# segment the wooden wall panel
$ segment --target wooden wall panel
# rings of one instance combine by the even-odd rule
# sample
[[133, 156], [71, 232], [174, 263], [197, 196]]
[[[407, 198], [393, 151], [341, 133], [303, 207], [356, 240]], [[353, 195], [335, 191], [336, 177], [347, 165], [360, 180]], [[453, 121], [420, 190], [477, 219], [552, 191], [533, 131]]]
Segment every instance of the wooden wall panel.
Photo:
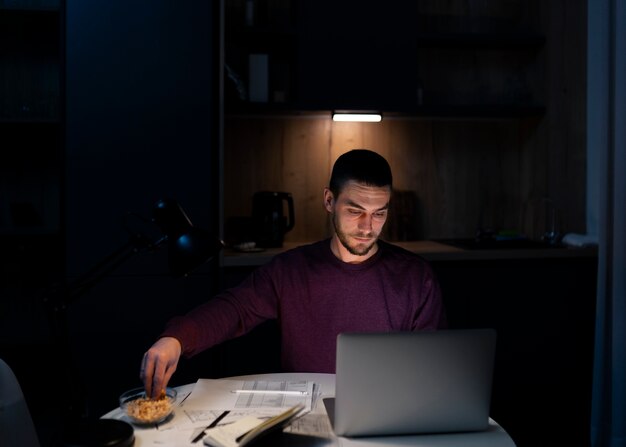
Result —
[[285, 190], [293, 194], [296, 217], [296, 227], [286, 236], [286, 241], [310, 241], [320, 239], [331, 234], [328, 228], [326, 212], [323, 207], [323, 188], [327, 185], [331, 167], [328, 150], [329, 120], [304, 118], [284, 120], [286, 124], [284, 136], [283, 155], [285, 164], [284, 171]]
[[411, 118], [390, 118], [378, 123], [333, 123], [329, 117], [311, 115], [306, 117], [228, 117], [225, 136], [225, 223], [233, 216], [250, 216], [252, 194], [259, 190], [289, 191], [295, 199], [296, 227], [284, 238], [289, 242], [313, 241], [330, 235], [328, 219], [322, 205], [322, 192], [328, 181], [332, 165], [339, 155], [352, 148], [367, 148], [377, 151], [388, 159], [394, 174], [394, 197], [388, 225], [384, 237], [392, 240], [473, 237], [477, 229], [518, 231], [538, 239], [546, 230], [545, 197], [550, 196], [547, 165], [550, 156], [544, 140], [547, 125], [540, 120], [431, 120]]
[[263, 190], [290, 192], [294, 199], [295, 218], [296, 224], [293, 230], [286, 235], [285, 241], [299, 241], [315, 240], [330, 234], [326, 221], [326, 214], [322, 207], [322, 192], [330, 173], [331, 162], [329, 158], [328, 140], [329, 136], [329, 120], [309, 118], [277, 117], [254, 119], [243, 117], [230, 117], [225, 128], [224, 175], [224, 218], [226, 239], [230, 239], [230, 235], [233, 225], [232, 218], [246, 218], [251, 216], [253, 193]]

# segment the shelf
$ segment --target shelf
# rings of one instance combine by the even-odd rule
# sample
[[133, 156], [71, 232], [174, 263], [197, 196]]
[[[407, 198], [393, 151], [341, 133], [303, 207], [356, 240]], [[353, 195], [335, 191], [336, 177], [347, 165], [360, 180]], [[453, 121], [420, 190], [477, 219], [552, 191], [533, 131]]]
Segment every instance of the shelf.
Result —
[[[545, 114], [545, 106], [530, 104], [493, 104], [457, 105], [425, 105], [410, 109], [382, 110], [383, 118], [409, 118], [413, 117], [426, 118], [462, 118], [471, 119], [475, 118], [496, 119], [509, 119], [529, 117], [538, 117]], [[234, 116], [279, 117], [283, 116], [292, 117], [331, 117], [331, 110], [309, 109], [305, 107], [299, 107], [295, 104], [249, 103], [235, 107], [231, 107], [226, 110], [226, 116]]]
[[[430, 262], [435, 261], [468, 261], [507, 260], [535, 259], [539, 258], [546, 259], [561, 259], [597, 257], [597, 248], [592, 247], [586, 248], [569, 248], [565, 247], [555, 248], [540, 247], [497, 249], [466, 249], [433, 240], [422, 240], [420, 241], [390, 242], [407, 250], [420, 255]], [[256, 267], [267, 263], [275, 256], [285, 251], [306, 244], [302, 243], [285, 243], [282, 248], [274, 248], [255, 253], [242, 253], [226, 248], [222, 254], [221, 267]]]
[[[316, 19], [318, 11], [299, 5], [297, 15], [292, 1], [278, 2], [279, 10], [261, 3], [261, 21], [247, 20], [246, 8], [253, 0], [234, 0], [227, 12], [225, 35], [226, 62], [242, 81], [236, 91], [230, 80], [226, 80], [225, 114], [233, 116], [300, 116], [335, 109], [377, 109], [388, 114], [425, 118], [506, 119], [542, 116], [545, 112], [542, 95], [543, 63], [541, 49], [545, 46], [546, 38], [532, 23], [526, 23], [513, 11], [495, 8], [482, 16], [454, 13], [442, 14], [441, 10], [423, 5], [410, 22], [414, 27], [399, 38], [391, 22], [381, 23], [377, 8], [368, 9], [364, 16], [373, 23], [380, 23], [380, 33], [365, 33], [358, 37], [346, 35], [352, 28], [336, 17], [350, 18], [351, 8], [334, 4], [331, 10], [336, 16], [327, 29], [314, 27], [308, 22]], [[256, 52], [268, 54], [269, 103], [248, 103], [239, 100], [249, 85], [248, 56]], [[392, 14], [399, 19], [415, 10], [399, 2], [402, 8]], [[382, 61], [364, 70], [358, 68], [363, 60], [370, 58]], [[275, 81], [275, 64], [281, 64], [280, 81]], [[283, 95], [274, 103], [273, 91]], [[363, 43], [372, 43], [366, 51]], [[329, 65], [336, 74], [329, 74]]]
[[38, 118], [34, 117], [32, 118], [28, 117], [24, 118], [4, 118], [0, 117], [0, 126], [8, 126], [31, 125], [58, 125], [62, 124], [61, 118]]
[[405, 116], [413, 116], [437, 118], [481, 118], [502, 119], [532, 117], [542, 116], [545, 112], [545, 107], [541, 105], [511, 104], [487, 104], [457, 105], [451, 104], [449, 105], [426, 105], [420, 106], [414, 110], [408, 110], [401, 113]]
[[546, 42], [545, 36], [527, 33], [453, 33], [423, 32], [417, 34], [417, 48], [443, 48], [466, 49], [495, 49], [504, 50], [541, 48]]
[[226, 39], [229, 43], [226, 53], [227, 58], [232, 53], [240, 53], [263, 52], [273, 54], [288, 54], [297, 51], [297, 36], [293, 32], [287, 31], [265, 29], [261, 30], [251, 29], [240, 32], [226, 32]]
[[288, 26], [276, 27], [269, 25], [263, 26], [240, 26], [226, 27], [225, 31], [226, 39], [232, 38], [237, 36], [245, 38], [255, 38], [259, 36], [266, 36], [269, 38], [296, 38], [298, 34], [297, 28], [293, 26]]
[[[58, 9], [47, 9], [43, 6], [53, 7], [53, 2], [25, 2], [4, 2], [4, 7], [0, 9], [0, 41], [4, 42], [0, 49], [0, 77], [4, 82], [4, 90], [0, 102], [0, 123], [37, 122], [59, 122], [60, 114], [62, 40], [61, 27], [62, 18]], [[5, 7], [9, 3], [16, 6], [12, 8]], [[18, 5], [23, 8], [17, 10]]]
[[[11, 8], [4, 6], [0, 6], [0, 22], [3, 26], [2, 32], [6, 34], [7, 30], [11, 32], [19, 31], [21, 36], [39, 36], [41, 31], [45, 32], [48, 27], [55, 27], [60, 18], [60, 12], [58, 7], [40, 8]], [[41, 30], [36, 28], [25, 34], [20, 33], [26, 28], [20, 29], [23, 24], [33, 24], [42, 26], [45, 29]]]
[[[59, 11], [59, 7], [58, 2], [48, 2], [49, 4], [45, 4], [46, 2], [42, 2], [40, 6], [34, 5], [29, 7], [21, 5], [12, 6], [7, 4], [6, 0], [3, 5], [0, 5], [0, 13], [3, 15], [11, 15], [16, 16], [20, 15], [24, 16], [35, 15], [52, 15], [50, 14], [58, 15]], [[15, 3], [24, 3], [22, 2], [12, 2]]]

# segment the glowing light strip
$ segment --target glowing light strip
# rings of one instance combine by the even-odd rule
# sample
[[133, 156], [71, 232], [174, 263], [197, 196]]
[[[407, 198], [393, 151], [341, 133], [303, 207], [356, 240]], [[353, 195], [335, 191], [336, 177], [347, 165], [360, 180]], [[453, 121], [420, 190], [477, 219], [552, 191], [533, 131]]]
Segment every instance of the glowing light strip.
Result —
[[333, 121], [346, 122], [381, 122], [382, 118], [381, 114], [361, 113], [333, 113]]

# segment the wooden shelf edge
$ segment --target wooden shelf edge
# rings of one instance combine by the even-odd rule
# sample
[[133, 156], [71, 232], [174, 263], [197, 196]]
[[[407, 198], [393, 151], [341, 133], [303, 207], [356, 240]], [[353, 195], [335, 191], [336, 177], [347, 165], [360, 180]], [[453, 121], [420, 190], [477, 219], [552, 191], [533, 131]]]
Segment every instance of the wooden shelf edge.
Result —
[[[539, 105], [512, 104], [508, 105], [454, 105], [426, 105], [404, 110], [382, 110], [383, 117], [406, 118], [416, 117], [423, 118], [448, 118], [471, 119], [480, 118], [503, 119], [509, 119], [531, 117], [538, 117], [544, 115], [546, 110], [545, 106]], [[309, 110], [303, 107], [267, 104], [255, 104], [236, 108], [226, 109], [225, 116], [238, 117], [279, 117], [283, 116], [290, 117], [326, 117], [331, 118], [331, 108], [322, 111], [318, 108]]]
[[[597, 257], [597, 248], [558, 248], [500, 249], [468, 250], [431, 240], [416, 241], [390, 242], [421, 256], [428, 261], [474, 261], [497, 260], [514, 260], [539, 258], [546, 259], [590, 257]], [[254, 253], [241, 253], [228, 248], [221, 253], [220, 266], [228, 268], [233, 267], [253, 267], [262, 265], [270, 261], [274, 256], [297, 246], [306, 244], [307, 242], [287, 243], [281, 248], [274, 248]]]

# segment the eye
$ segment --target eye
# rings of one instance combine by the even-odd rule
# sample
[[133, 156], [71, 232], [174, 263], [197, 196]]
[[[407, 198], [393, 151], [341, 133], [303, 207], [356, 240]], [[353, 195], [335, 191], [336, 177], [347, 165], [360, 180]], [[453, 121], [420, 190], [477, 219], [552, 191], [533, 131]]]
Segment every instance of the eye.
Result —
[[348, 213], [351, 215], [355, 216], [359, 216], [362, 213], [361, 210], [355, 209], [348, 209]]
[[379, 211], [375, 213], [374, 212], [374, 217], [379, 218], [384, 218], [386, 216], [387, 212], [386, 210], [381, 210], [383, 211]]

